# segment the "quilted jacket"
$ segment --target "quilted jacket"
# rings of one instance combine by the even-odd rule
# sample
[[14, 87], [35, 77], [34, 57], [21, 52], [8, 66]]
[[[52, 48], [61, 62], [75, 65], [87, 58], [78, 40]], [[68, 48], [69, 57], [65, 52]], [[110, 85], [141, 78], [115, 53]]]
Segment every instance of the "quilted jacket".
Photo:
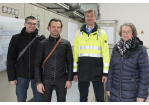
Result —
[[41, 67], [44, 61], [49, 54], [52, 50], [57, 42], [60, 38], [61, 37], [55, 38], [48, 36], [50, 37], [44, 40], [38, 45], [35, 56], [34, 63], [34, 72], [35, 82], [38, 83], [42, 83], [44, 79], [45, 80], [48, 80], [53, 81], [59, 79], [64, 76], [67, 76], [67, 81], [72, 81], [73, 77], [73, 59], [71, 46], [70, 42], [62, 38], [60, 42], [54, 51], [48, 59], [45, 64], [42, 70]]
[[134, 42], [131, 48], [125, 52], [124, 56], [121, 56], [116, 44], [115, 46], [112, 53], [109, 70], [108, 74], [108, 78], [106, 88], [106, 90], [111, 92], [110, 95], [110, 101], [119, 102], [136, 102], [137, 97], [139, 98], [143, 98], [147, 99], [148, 94], [149, 80], [149, 66], [148, 55], [146, 50], [139, 38], [136, 37]]

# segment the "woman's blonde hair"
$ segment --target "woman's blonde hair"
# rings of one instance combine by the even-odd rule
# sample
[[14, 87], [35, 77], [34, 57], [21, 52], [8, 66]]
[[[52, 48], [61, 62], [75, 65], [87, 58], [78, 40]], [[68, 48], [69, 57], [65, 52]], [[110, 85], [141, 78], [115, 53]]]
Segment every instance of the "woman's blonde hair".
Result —
[[138, 33], [135, 26], [131, 23], [124, 23], [124, 24], [120, 26], [119, 34], [121, 38], [122, 36], [122, 30], [123, 26], [130, 26], [130, 27], [132, 31], [132, 35], [135, 37], [137, 37]]

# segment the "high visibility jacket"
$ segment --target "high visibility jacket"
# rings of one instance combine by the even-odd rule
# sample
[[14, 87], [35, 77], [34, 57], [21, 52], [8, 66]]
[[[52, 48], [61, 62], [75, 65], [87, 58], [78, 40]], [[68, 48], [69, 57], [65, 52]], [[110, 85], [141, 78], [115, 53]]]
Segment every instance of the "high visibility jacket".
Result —
[[92, 32], [88, 35], [85, 28], [86, 25], [83, 25], [81, 29], [82, 30], [78, 30], [75, 36], [73, 50], [73, 63], [74, 61], [73, 69], [74, 75], [78, 74], [78, 77], [79, 81], [101, 81], [102, 76], [107, 76], [107, 75], [109, 68], [109, 61], [110, 63], [109, 56], [109, 50], [107, 36], [105, 31], [99, 28], [98, 27], [96, 23], [95, 22], [95, 26]]

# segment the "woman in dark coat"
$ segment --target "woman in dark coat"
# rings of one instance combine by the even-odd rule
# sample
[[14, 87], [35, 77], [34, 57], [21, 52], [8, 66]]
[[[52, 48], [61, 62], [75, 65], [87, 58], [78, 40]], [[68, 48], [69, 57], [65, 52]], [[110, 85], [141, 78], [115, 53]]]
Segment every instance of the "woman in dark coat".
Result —
[[107, 92], [110, 97], [110, 101], [119, 102], [142, 102], [146, 100], [148, 95], [149, 79], [149, 64], [147, 51], [143, 45], [142, 41], [137, 37], [137, 33], [136, 28], [132, 23], [124, 23], [120, 28], [119, 34], [122, 38], [120, 40], [115, 46], [113, 49], [111, 58], [107, 82], [106, 87]]

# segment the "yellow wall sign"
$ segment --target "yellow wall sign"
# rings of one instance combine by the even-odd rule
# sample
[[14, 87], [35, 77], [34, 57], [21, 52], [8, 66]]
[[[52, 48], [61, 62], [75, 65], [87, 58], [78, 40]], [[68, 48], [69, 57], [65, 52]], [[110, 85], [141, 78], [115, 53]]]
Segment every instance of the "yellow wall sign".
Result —
[[142, 29], [141, 34], [144, 34], [144, 31]]

